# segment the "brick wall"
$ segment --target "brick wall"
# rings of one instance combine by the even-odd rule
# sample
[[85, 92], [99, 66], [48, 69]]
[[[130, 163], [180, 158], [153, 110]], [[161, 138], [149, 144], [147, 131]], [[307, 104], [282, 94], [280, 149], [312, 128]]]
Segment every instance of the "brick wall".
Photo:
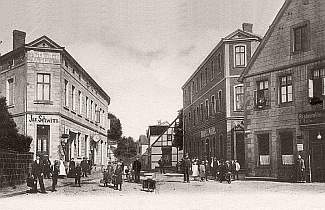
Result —
[[4, 151], [0, 150], [0, 188], [3, 187], [7, 186], [20, 184], [24, 183], [28, 175], [28, 174], [31, 170], [31, 164], [33, 160], [33, 153], [18, 154], [18, 153]]

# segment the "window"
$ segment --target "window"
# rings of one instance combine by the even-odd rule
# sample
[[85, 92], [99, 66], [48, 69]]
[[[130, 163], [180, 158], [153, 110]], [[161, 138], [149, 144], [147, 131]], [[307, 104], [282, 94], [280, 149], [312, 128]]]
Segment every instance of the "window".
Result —
[[217, 68], [217, 72], [220, 73], [221, 73], [222, 65], [222, 61], [221, 54], [218, 54], [217, 59], [217, 66], [218, 64]]
[[211, 97], [211, 113], [212, 115], [216, 113], [216, 108], [215, 97], [213, 94]]
[[239, 46], [235, 46], [235, 67], [244, 67], [246, 64], [245, 60], [246, 56], [245, 49], [246, 51], [246, 47], [241, 45]]
[[189, 120], [188, 125], [190, 125], [191, 121], [191, 112], [189, 112], [188, 115], [188, 122]]
[[244, 108], [244, 94], [243, 85], [239, 85], [234, 87], [235, 89], [235, 104], [234, 108], [235, 106], [235, 111], [242, 111]]
[[206, 67], [205, 69], [205, 85], [207, 85], [208, 79], [208, 72]]
[[91, 99], [90, 106], [90, 114], [89, 112], [90, 116], [90, 120], [93, 120], [93, 102]]
[[309, 90], [308, 95], [311, 99], [310, 98], [310, 103], [313, 105], [320, 104], [318, 103], [323, 103], [323, 97], [325, 94], [325, 69], [317, 69], [312, 71], [312, 74], [309, 80], [308, 81], [308, 86]]
[[200, 105], [200, 113], [201, 121], [203, 121], [204, 117], [204, 113], [203, 104], [202, 102]]
[[278, 133], [280, 134], [279, 135], [281, 148], [282, 162], [283, 165], [290, 165], [294, 164], [293, 151], [293, 133], [290, 131], [282, 131]]
[[217, 107], [217, 112], [221, 112], [222, 104], [222, 90], [219, 90], [218, 92]]
[[268, 80], [263, 80], [265, 81], [261, 81], [257, 82], [257, 89], [255, 98], [256, 108], [262, 109], [269, 105], [269, 99]]
[[78, 157], [81, 156], [81, 146], [80, 137], [80, 133], [78, 133], [77, 136], [77, 143], [76, 141], [77, 145], [77, 155]]
[[36, 154], [45, 155], [49, 155], [49, 150], [50, 132], [50, 125], [37, 125], [37, 133], [36, 150]]
[[6, 96], [7, 95], [6, 97], [7, 101], [7, 105], [10, 106], [14, 104], [14, 80], [15, 79], [11, 78], [7, 80], [7, 89], [6, 94], [7, 92]]
[[293, 100], [292, 80], [292, 76], [290, 75], [286, 75], [288, 76], [284, 76], [280, 77], [280, 101], [281, 103], [292, 102]]
[[78, 91], [79, 105], [79, 113], [81, 116], [82, 112], [83, 104], [82, 95], [81, 91]]
[[193, 124], [195, 127], [196, 123], [196, 109], [194, 107], [193, 114]]
[[192, 103], [192, 98], [191, 89], [191, 85], [189, 85], [188, 90], [188, 98], [189, 96], [188, 100], [189, 98], [189, 103]]
[[85, 101], [86, 105], [86, 118], [89, 118], [89, 100], [87, 96], [86, 97], [86, 103]]
[[197, 122], [199, 122], [200, 115], [199, 110], [199, 105], [196, 109], [196, 114]]
[[213, 60], [211, 62], [211, 79], [210, 77], [211, 81], [214, 79], [215, 75], [215, 64]]
[[203, 78], [203, 72], [201, 72], [200, 76], [200, 80], [201, 88], [204, 86], [203, 81], [204, 81]]
[[206, 115], [206, 119], [208, 119], [209, 115], [209, 103], [208, 99], [206, 99], [205, 104]]
[[258, 134], [257, 137], [258, 145], [259, 157], [260, 165], [269, 165], [270, 163], [269, 146], [269, 134]]
[[41, 73], [37, 74], [37, 100], [45, 100], [49, 101], [50, 99], [50, 74], [44, 74]]
[[72, 110], [75, 110], [76, 108], [76, 101], [75, 96], [76, 98], [75, 90], [75, 86], [72, 85]]
[[198, 92], [200, 87], [199, 82], [199, 78], [197, 77], [196, 90], [196, 92]]
[[301, 52], [308, 51], [309, 45], [309, 40], [308, 36], [309, 36], [308, 28], [308, 24], [309, 23], [305, 22], [301, 24], [299, 24], [299, 26], [293, 28], [293, 52]]
[[65, 80], [64, 93], [65, 97], [64, 104], [67, 108], [68, 106], [68, 97], [69, 99], [68, 95], [69, 97], [68, 92], [68, 82], [69, 81]]

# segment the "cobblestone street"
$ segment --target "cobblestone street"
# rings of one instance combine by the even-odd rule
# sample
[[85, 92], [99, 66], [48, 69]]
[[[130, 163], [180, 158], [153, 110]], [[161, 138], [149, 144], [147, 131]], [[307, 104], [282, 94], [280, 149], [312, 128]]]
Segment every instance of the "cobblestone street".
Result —
[[[167, 176], [157, 175], [157, 188], [155, 192], [150, 192], [142, 191], [142, 187], [140, 184], [124, 182], [122, 191], [117, 191], [108, 187], [102, 187], [99, 183], [100, 175], [98, 173], [87, 178], [84, 178], [81, 187], [75, 187], [72, 179], [60, 179], [57, 193], [48, 191], [48, 194], [30, 194], [21, 188], [24, 186], [18, 187], [14, 190], [1, 191], [1, 198], [0, 199], [1, 209], [19, 209], [23, 210], [28, 209], [101, 209], [195, 209], [302, 209], [323, 209], [323, 204], [325, 204], [325, 183], [290, 183], [259, 181], [236, 181], [230, 184], [225, 183], [219, 183], [211, 180], [207, 182], [198, 182], [182, 183], [182, 177], [173, 175]], [[50, 181], [46, 179], [46, 186], [50, 186]]]

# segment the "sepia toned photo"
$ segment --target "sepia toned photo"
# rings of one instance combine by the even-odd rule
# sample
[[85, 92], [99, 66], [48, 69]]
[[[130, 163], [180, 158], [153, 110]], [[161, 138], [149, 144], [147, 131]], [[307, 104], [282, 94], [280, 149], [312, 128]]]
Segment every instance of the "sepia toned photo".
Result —
[[95, 0], [91, 1], [63, 0], [16, 0], [8, 1], [0, 0], [0, 210], [84, 210], [121, 209], [125, 210], [166, 209], [184, 210], [247, 209], [325, 209], [325, 0]]

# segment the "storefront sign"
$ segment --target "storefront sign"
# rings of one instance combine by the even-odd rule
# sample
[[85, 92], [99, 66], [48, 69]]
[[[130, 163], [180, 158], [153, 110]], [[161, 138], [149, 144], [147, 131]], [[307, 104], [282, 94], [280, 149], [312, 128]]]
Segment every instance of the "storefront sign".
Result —
[[28, 122], [33, 123], [59, 123], [59, 120], [56, 118], [52, 118], [51, 116], [39, 115], [30, 115], [28, 119]]
[[302, 125], [314, 124], [321, 123], [325, 122], [325, 111], [323, 110], [321, 111], [312, 111], [308, 112], [300, 113], [298, 115], [299, 124]]
[[41, 63], [45, 63], [60, 64], [60, 53], [49, 52], [45, 52], [30, 50], [32, 51], [28, 51], [28, 57], [27, 61], [30, 62]]

